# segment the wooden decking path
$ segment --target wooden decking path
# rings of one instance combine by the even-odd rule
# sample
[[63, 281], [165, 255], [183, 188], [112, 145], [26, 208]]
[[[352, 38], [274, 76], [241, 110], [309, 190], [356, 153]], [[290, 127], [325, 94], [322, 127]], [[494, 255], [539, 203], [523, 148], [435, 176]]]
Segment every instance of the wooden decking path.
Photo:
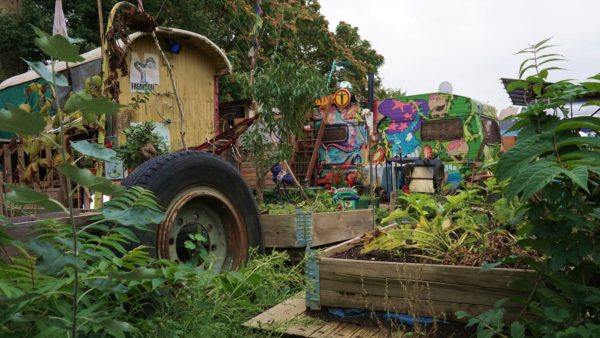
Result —
[[363, 338], [388, 337], [400, 337], [396, 334], [393, 335], [385, 328], [370, 326], [364, 326], [338, 321], [324, 321], [308, 314], [305, 305], [304, 294], [301, 293], [277, 305], [246, 322], [242, 325], [259, 330], [273, 331], [283, 333], [289, 336], [297, 337]]

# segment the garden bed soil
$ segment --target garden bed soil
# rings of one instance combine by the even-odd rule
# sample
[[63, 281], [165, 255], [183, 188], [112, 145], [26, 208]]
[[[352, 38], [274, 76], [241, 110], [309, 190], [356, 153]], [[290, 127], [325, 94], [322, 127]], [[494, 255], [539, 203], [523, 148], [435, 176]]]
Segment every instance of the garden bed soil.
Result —
[[[491, 263], [499, 261], [506, 257], [513, 255], [527, 255], [535, 258], [535, 254], [519, 248], [511, 248], [503, 246], [501, 235], [496, 235], [492, 240], [492, 246], [483, 253], [472, 252], [466, 249], [455, 256], [449, 255], [443, 258], [441, 262], [425, 258], [427, 254], [417, 249], [407, 249], [395, 251], [381, 250], [374, 250], [367, 253], [361, 253], [363, 246], [358, 246], [352, 247], [346, 251], [338, 253], [332, 256], [334, 258], [373, 261], [409, 263], [437, 264], [478, 267], [481, 267], [484, 262]], [[526, 265], [518, 261], [503, 264], [498, 267], [502, 268], [525, 269]], [[517, 245], [512, 243], [506, 245]]]

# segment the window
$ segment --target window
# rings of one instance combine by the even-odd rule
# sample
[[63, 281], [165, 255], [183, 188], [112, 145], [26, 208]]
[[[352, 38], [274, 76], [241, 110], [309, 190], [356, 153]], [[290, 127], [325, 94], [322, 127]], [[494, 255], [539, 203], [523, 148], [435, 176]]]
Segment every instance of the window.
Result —
[[501, 136], [499, 127], [498, 122], [490, 118], [485, 117], [481, 117], [482, 126], [483, 126], [484, 137], [485, 143], [489, 145], [492, 144], [497, 144], [501, 142]]
[[327, 126], [324, 132], [322, 142], [325, 144], [331, 143], [342, 142], [346, 141], [348, 136], [348, 127], [345, 125], [331, 125]]
[[421, 137], [422, 141], [435, 141], [454, 140], [463, 138], [463, 122], [459, 119], [443, 119], [441, 120], [435, 120], [423, 121], [421, 127]]

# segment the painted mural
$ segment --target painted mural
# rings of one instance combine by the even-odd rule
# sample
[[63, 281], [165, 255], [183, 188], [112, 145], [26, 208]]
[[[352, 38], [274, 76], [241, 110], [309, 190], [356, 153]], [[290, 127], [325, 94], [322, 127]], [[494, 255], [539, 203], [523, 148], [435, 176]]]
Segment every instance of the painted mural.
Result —
[[[466, 163], [473, 161], [487, 162], [496, 159], [499, 153], [501, 140], [497, 125], [495, 108], [462, 96], [440, 93], [433, 93], [380, 101], [375, 112], [375, 129], [372, 136], [371, 160], [368, 159], [368, 132], [357, 103], [343, 108], [332, 106], [328, 118], [328, 130], [347, 129], [347, 133], [337, 132], [344, 138], [323, 143], [319, 152], [319, 184], [345, 183], [346, 186], [355, 184], [359, 171], [356, 167], [370, 163], [384, 164], [386, 158], [403, 157], [425, 159], [439, 159], [443, 161], [448, 172], [455, 173], [454, 177], [460, 177]], [[315, 112], [315, 120], [322, 120], [320, 112]]]
[[[318, 183], [322, 185], [334, 184], [335, 186], [346, 185], [353, 186], [359, 178], [356, 171], [356, 167], [360, 166], [366, 162], [368, 155], [367, 146], [368, 148], [367, 131], [362, 117], [360, 114], [360, 107], [356, 104], [352, 104], [342, 108], [332, 105], [328, 115], [326, 134], [319, 150], [318, 159]], [[322, 112], [317, 108], [314, 117], [318, 126], [322, 120]]]
[[[456, 166], [468, 161], [479, 161], [492, 160], [497, 154], [499, 150], [499, 141], [495, 133], [492, 129], [497, 127], [495, 120], [495, 109], [466, 97], [448, 94], [435, 93], [405, 97], [400, 100], [390, 99], [383, 100], [378, 107], [380, 118], [377, 125], [379, 140], [374, 153], [384, 153], [387, 158], [401, 156], [416, 158], [431, 158], [440, 159], [447, 164]], [[379, 157], [372, 159], [376, 162], [383, 160]]]

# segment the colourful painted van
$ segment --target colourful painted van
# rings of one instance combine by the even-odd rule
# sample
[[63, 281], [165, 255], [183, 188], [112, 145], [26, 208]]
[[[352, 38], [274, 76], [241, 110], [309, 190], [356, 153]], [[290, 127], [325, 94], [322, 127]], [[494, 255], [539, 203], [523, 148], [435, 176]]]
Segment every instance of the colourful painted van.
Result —
[[[444, 164], [447, 172], [452, 181], [460, 180], [461, 173], [469, 162], [488, 162], [497, 159], [500, 149], [501, 139], [495, 108], [464, 96], [442, 93], [433, 93], [402, 97], [398, 99], [388, 99], [378, 102], [377, 109], [373, 114], [373, 128], [367, 128], [369, 116], [363, 117], [357, 103], [344, 108], [332, 107], [328, 119], [328, 123], [319, 154], [319, 184], [331, 184], [331, 179], [339, 175], [350, 184], [361, 174], [356, 169], [358, 165], [382, 164], [388, 159], [396, 157], [426, 159], [440, 159]], [[315, 119], [319, 120], [321, 114], [315, 114]], [[370, 159], [367, 150], [371, 144]], [[367, 130], [372, 130], [370, 136]]]

